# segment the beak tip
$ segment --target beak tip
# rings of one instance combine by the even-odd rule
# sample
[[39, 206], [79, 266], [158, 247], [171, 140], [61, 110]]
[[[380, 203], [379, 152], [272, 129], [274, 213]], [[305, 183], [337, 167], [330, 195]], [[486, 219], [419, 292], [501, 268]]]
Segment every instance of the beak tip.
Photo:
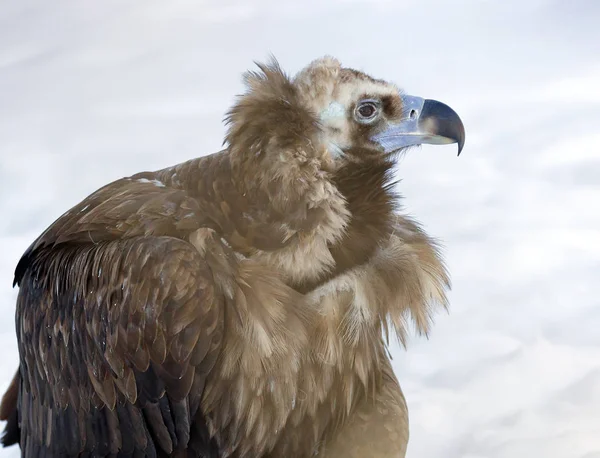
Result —
[[455, 131], [454, 132], [454, 138], [458, 146], [458, 150], [457, 157], [459, 156], [463, 150], [465, 143], [466, 135], [464, 126], [461, 119], [459, 117], [454, 111], [450, 109], [453, 115], [453, 125], [451, 130]]
[[463, 149], [465, 141], [464, 136], [457, 142], [458, 144], [458, 150], [457, 157], [460, 156], [461, 153]]
[[421, 113], [422, 123], [425, 124], [430, 119], [434, 120], [433, 127], [433, 133], [451, 140], [458, 145], [458, 157], [462, 151], [465, 143], [465, 129], [462, 121], [456, 112], [450, 107], [436, 100], [426, 99]]

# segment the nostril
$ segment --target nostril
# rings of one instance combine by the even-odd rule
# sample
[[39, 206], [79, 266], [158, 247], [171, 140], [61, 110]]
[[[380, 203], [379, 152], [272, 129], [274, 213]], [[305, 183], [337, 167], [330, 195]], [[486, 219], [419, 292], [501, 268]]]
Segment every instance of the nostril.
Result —
[[411, 110], [409, 115], [410, 119], [415, 119], [417, 116], [417, 111], [414, 109]]

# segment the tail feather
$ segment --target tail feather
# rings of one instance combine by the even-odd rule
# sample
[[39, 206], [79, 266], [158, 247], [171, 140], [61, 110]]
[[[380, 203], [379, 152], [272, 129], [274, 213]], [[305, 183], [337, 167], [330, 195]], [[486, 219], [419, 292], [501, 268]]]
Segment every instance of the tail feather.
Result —
[[3, 396], [0, 405], [0, 420], [7, 421], [0, 443], [5, 447], [18, 443], [20, 439], [20, 430], [18, 420], [18, 413], [17, 406], [19, 393], [20, 379], [20, 374], [18, 370], [17, 371], [7, 390]]

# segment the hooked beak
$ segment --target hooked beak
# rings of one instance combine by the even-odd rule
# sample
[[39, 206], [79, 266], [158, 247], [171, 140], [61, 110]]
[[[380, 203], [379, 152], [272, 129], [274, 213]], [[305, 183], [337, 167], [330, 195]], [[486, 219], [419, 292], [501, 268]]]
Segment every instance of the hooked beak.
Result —
[[438, 101], [403, 95], [403, 118], [399, 122], [391, 124], [383, 131], [373, 136], [371, 140], [377, 143], [389, 154], [405, 147], [423, 144], [445, 144], [458, 143], [458, 156], [463, 148], [465, 141], [465, 131], [462, 121], [454, 110], [448, 106]]

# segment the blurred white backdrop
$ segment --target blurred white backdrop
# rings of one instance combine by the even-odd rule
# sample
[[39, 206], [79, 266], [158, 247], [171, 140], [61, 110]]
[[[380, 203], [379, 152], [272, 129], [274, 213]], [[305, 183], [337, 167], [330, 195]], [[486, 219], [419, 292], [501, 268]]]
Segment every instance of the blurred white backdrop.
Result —
[[[323, 54], [334, 55], [345, 64], [400, 84], [408, 93], [438, 99], [452, 106], [466, 123], [467, 141], [463, 154], [457, 159], [455, 146], [415, 148], [398, 165], [405, 208], [442, 241], [453, 282], [450, 313], [438, 315], [430, 340], [413, 336], [407, 350], [393, 348], [395, 368], [406, 395], [412, 419], [408, 458], [600, 458], [600, 119], [600, 2], [593, 0], [452, 0], [227, 1], [139, 0], [0, 0], [0, 313], [0, 388], [3, 392], [18, 365], [13, 316], [17, 290], [11, 288], [14, 266], [30, 242], [65, 210], [108, 181], [143, 170], [152, 170], [219, 150], [224, 132], [222, 119], [234, 96], [242, 91], [241, 73], [272, 53], [290, 74]], [[18, 448], [0, 450], [0, 457], [19, 457]]]

